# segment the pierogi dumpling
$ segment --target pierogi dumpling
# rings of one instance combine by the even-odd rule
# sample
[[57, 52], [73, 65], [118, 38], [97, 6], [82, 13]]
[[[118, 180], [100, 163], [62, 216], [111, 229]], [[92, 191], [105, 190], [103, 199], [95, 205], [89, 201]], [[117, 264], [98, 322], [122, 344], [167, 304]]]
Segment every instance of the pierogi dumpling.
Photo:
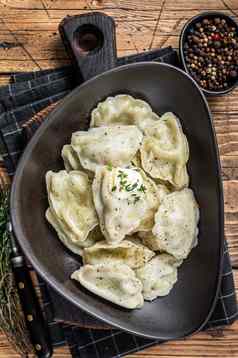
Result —
[[133, 98], [132, 96], [123, 94], [125, 95], [118, 95], [114, 97], [109, 97], [104, 101], [99, 103], [96, 108], [92, 111], [90, 127], [110, 126], [119, 124], [124, 125], [135, 125], [142, 131], [144, 131], [145, 127], [149, 126], [159, 119], [159, 116], [153, 112], [149, 104], [142, 100]]
[[92, 187], [94, 203], [100, 223], [101, 230], [105, 237], [108, 243], [120, 243], [126, 236], [138, 231], [142, 231], [151, 230], [154, 224], [154, 215], [159, 205], [159, 201], [157, 188], [154, 182], [146, 176], [144, 172], [137, 168], [126, 169], [122, 168], [101, 167], [97, 169]]
[[67, 145], [64, 145], [61, 152], [64, 163], [65, 168], [67, 172], [69, 172], [75, 170], [81, 170], [83, 169], [81, 165], [78, 157], [76, 153], [70, 144], [65, 144]]
[[83, 286], [93, 293], [120, 306], [130, 309], [138, 308], [142, 307], [144, 302], [142, 294], [142, 285], [139, 279], [137, 279], [133, 270], [125, 264], [112, 264], [87, 265], [83, 266], [72, 274], [70, 278], [77, 280]]
[[153, 251], [150, 250], [141, 244], [136, 244], [128, 240], [124, 240], [118, 244], [110, 245], [106, 241], [102, 241], [88, 248], [84, 249], [83, 254], [83, 263], [86, 264], [92, 264], [90, 265], [109, 263], [122, 263], [126, 264], [133, 269], [138, 268], [142, 266], [147, 262], [155, 255]]
[[93, 203], [91, 186], [88, 177], [85, 173], [78, 171], [72, 171], [68, 173], [64, 170], [63, 170], [56, 173], [51, 171], [47, 172], [46, 178], [48, 198], [50, 210], [48, 210], [46, 217], [53, 226], [58, 228], [57, 232], [61, 234], [61, 238], [66, 235], [67, 241], [73, 244], [83, 243], [87, 238], [89, 233], [98, 223], [96, 212]]
[[136, 275], [142, 283], [143, 287], [142, 293], [145, 300], [151, 301], [160, 296], [164, 296], [168, 294], [173, 287], [177, 280], [177, 268], [181, 263], [181, 261], [176, 261], [176, 259], [170, 255], [166, 254], [161, 254], [156, 256], [142, 267], [136, 270]]
[[[199, 214], [199, 209], [192, 190], [185, 188], [183, 190], [171, 193], [164, 198], [155, 216], [155, 224], [152, 230], [156, 247], [161, 251], [164, 251], [172, 255], [178, 259], [184, 259], [187, 257], [191, 250], [197, 242]], [[151, 248], [154, 246], [147, 245]], [[147, 243], [143, 241], [145, 245]]]
[[71, 143], [72, 148], [78, 157], [83, 168], [95, 172], [98, 165], [110, 165], [122, 167], [129, 165], [132, 160], [135, 156], [141, 145], [143, 136], [140, 130], [135, 126], [124, 126], [116, 125], [118, 126], [111, 127], [105, 126], [97, 128], [92, 128], [87, 131], [80, 131], [73, 133]]
[[173, 113], [167, 112], [155, 124], [145, 128], [145, 136], [141, 148], [140, 147], [142, 168], [155, 179], [159, 179], [163, 181], [168, 182], [177, 190], [187, 186], [189, 181], [186, 166], [189, 156], [189, 150], [188, 143], [178, 119], [174, 115]]

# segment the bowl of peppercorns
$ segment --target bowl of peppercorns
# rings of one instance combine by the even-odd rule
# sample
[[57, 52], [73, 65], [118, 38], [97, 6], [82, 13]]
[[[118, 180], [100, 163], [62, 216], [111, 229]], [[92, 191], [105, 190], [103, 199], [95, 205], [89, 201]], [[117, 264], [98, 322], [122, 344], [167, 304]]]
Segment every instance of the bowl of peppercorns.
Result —
[[219, 12], [205, 12], [194, 17], [185, 24], [180, 37], [180, 58], [185, 71], [192, 76], [206, 95], [212, 95], [216, 96], [226, 94], [236, 87], [238, 83], [238, 25], [231, 17]]

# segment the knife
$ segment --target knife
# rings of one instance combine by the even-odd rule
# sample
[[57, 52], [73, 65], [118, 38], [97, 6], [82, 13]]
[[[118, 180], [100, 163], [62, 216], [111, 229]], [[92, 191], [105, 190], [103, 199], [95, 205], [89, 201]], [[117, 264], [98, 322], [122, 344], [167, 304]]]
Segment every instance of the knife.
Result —
[[34, 348], [36, 356], [40, 358], [47, 358], [51, 357], [53, 352], [47, 325], [44, 319], [43, 315], [30, 275], [29, 271], [26, 265], [25, 260], [19, 248], [14, 236], [10, 220], [7, 225], [7, 230], [11, 245], [12, 250], [11, 259], [12, 268], [13, 270], [22, 308], [29, 333], [30, 334], [31, 342]]

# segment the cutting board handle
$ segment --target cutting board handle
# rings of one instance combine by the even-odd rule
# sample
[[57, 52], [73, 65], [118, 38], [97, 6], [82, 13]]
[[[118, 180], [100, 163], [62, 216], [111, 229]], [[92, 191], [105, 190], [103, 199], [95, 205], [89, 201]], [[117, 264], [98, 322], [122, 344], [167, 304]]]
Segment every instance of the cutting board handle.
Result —
[[114, 19], [100, 12], [94, 12], [82, 15], [68, 16], [63, 19], [59, 25], [59, 31], [67, 51], [77, 69], [77, 85], [99, 74], [116, 66], [116, 47], [115, 24]]

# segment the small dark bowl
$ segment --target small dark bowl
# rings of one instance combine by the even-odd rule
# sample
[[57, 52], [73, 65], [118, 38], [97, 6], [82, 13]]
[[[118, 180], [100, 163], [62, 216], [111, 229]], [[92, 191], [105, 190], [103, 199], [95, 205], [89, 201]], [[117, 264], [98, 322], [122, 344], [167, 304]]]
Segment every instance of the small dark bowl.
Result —
[[[209, 19], [218, 17], [227, 21], [227, 23], [231, 25], [236, 28], [237, 36], [238, 34], [238, 25], [234, 20], [233, 18], [221, 12], [211, 11], [207, 12], [204, 12], [195, 16], [185, 23], [180, 36], [179, 47], [180, 58], [184, 69], [191, 77], [193, 77], [187, 66], [187, 64], [185, 60], [184, 51], [184, 44], [190, 30], [196, 23], [201, 22], [204, 18], [208, 18]], [[210, 96], [219, 96], [224, 95], [230, 92], [237, 86], [238, 82], [238, 75], [237, 77], [226, 89], [222, 90], [209, 90], [202, 87], [198, 84], [200, 88], [204, 93], [205, 95]]]

